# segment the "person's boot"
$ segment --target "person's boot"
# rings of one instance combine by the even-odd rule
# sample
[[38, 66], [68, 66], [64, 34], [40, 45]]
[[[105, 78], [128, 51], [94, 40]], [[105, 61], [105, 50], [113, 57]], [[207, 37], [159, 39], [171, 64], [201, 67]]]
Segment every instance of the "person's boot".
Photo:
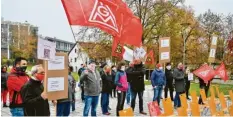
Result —
[[3, 107], [8, 107], [5, 102], [3, 105]]
[[140, 114], [147, 115], [147, 113], [146, 113], [142, 111], [141, 113], [140, 111]]

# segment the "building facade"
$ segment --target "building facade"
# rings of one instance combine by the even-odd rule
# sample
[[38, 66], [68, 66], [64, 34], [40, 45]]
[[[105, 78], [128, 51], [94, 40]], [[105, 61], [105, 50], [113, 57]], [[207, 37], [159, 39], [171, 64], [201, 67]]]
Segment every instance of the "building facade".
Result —
[[[30, 24], [26, 21], [25, 23], [16, 22], [6, 21], [2, 18], [1, 25], [1, 49], [2, 57], [8, 58], [9, 59], [11, 58], [11, 54], [10, 45], [15, 44], [21, 45], [20, 44], [20, 43], [24, 43], [25, 40], [26, 39], [30, 36], [36, 37], [34, 38], [37, 39], [38, 33], [38, 27]], [[23, 39], [24, 41], [22, 41]]]
[[76, 43], [71, 42], [58, 39], [54, 37], [55, 38], [49, 37], [45, 37], [46, 40], [51, 41], [56, 43], [56, 52], [62, 52], [66, 53], [70, 52], [70, 51], [75, 44]]

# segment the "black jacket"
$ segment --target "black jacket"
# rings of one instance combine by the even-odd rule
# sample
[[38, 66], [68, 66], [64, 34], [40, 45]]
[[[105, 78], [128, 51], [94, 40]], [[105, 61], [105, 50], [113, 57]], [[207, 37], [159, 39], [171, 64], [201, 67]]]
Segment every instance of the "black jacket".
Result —
[[138, 65], [134, 65], [134, 67], [133, 68], [129, 68], [126, 70], [128, 81], [130, 84], [132, 91], [136, 92], [140, 92], [145, 90], [144, 77], [145, 71], [146, 71], [143, 65], [144, 64], [140, 64]]
[[173, 79], [174, 81], [173, 75], [173, 71], [171, 70], [165, 69], [166, 83], [167, 86], [169, 87], [173, 87]]
[[1, 91], [7, 90], [7, 83], [8, 73], [6, 72], [1, 72]]
[[22, 98], [24, 106], [24, 115], [27, 116], [50, 116], [50, 110], [48, 100], [44, 100], [41, 96], [41, 92], [42, 93], [44, 89], [43, 84], [39, 81], [35, 81], [37, 80], [30, 79], [22, 88], [20, 93], [21, 93]]
[[103, 73], [101, 76], [102, 80], [102, 93], [111, 93], [113, 85], [112, 76], [112, 75], [107, 74]]
[[116, 85], [114, 84], [116, 73], [113, 69], [112, 72], [112, 78], [113, 84], [113, 88], [116, 88]]

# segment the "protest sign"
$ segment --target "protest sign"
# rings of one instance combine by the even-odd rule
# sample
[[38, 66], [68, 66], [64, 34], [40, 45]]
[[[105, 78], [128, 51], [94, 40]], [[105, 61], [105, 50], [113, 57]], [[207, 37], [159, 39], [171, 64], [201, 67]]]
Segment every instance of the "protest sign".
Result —
[[37, 49], [37, 53], [38, 59], [47, 60], [52, 60], [54, 59], [56, 50], [55, 51], [56, 45], [56, 43], [55, 42], [51, 42], [43, 39], [42, 38], [38, 38]]
[[162, 63], [170, 62], [170, 37], [163, 37], [159, 39], [159, 63], [163, 64]]

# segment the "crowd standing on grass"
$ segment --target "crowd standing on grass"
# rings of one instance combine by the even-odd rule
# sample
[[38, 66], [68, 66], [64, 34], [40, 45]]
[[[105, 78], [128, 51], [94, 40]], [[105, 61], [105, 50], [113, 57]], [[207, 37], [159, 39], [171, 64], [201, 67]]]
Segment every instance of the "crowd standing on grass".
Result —
[[[144, 80], [145, 70], [144, 66], [141, 60], [135, 60], [129, 63], [129, 68], [123, 60], [116, 65], [110, 66], [105, 63], [101, 63], [99, 70], [97, 70], [96, 61], [90, 60], [87, 66], [83, 63], [78, 71], [80, 78], [79, 86], [81, 87], [81, 99], [84, 103], [83, 116], [88, 116], [91, 109], [91, 116], [97, 116], [96, 111], [98, 105], [100, 93], [101, 94], [100, 101], [103, 116], [104, 115], [111, 115], [109, 105], [110, 95], [113, 99], [117, 97], [116, 114], [119, 117], [119, 111], [123, 110], [125, 101], [134, 111], [137, 94], [139, 98], [139, 114], [146, 115], [143, 108], [143, 95], [145, 88]], [[27, 59], [20, 57], [15, 59], [13, 67], [8, 74], [7, 71], [7, 66], [1, 66], [1, 94], [3, 103], [3, 107], [7, 107], [6, 98], [7, 100], [7, 93], [9, 92], [10, 105], [9, 105], [12, 116], [50, 116], [50, 110], [47, 93], [44, 90], [43, 83], [45, 76], [45, 71], [41, 63], [32, 67], [30, 76], [26, 74], [27, 64]], [[160, 106], [161, 95], [164, 90], [164, 97], [168, 99], [168, 92], [171, 99], [174, 103], [174, 108], [176, 109], [181, 106], [180, 95], [185, 93], [187, 100], [190, 100], [189, 95], [190, 83], [193, 79], [193, 70], [188, 67], [184, 67], [183, 63], [179, 63], [176, 68], [173, 69], [171, 64], [167, 63], [164, 71], [161, 64], [158, 63], [151, 75], [151, 82], [154, 93], [153, 101], [156, 101]], [[52, 102], [57, 105], [56, 116], [69, 116], [71, 111], [75, 111], [75, 95], [76, 81], [72, 75], [73, 67], [69, 65], [68, 80], [68, 97], [65, 99], [53, 100]], [[207, 82], [200, 78], [199, 78], [200, 89], [203, 89], [207, 95], [210, 86], [211, 80]], [[200, 95], [198, 103], [200, 104], [204, 104]], [[175, 90], [175, 96], [172, 95]]]

